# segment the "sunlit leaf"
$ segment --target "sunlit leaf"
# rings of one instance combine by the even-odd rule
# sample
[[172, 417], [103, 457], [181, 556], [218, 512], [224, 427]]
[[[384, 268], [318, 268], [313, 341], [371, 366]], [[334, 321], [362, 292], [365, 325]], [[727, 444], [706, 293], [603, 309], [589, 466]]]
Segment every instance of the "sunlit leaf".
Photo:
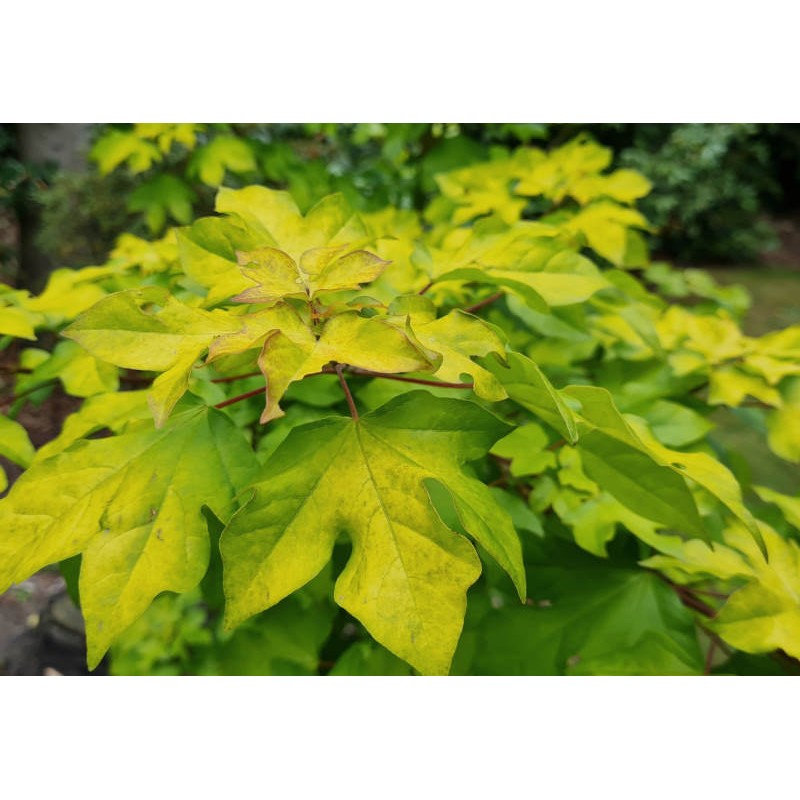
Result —
[[[462, 474], [459, 463], [480, 456], [505, 429], [504, 424], [477, 406], [463, 401], [440, 400], [419, 392], [405, 396], [358, 421], [334, 418], [294, 429], [263, 468], [252, 499], [232, 520], [224, 532], [221, 545], [226, 568], [227, 620], [232, 625], [274, 604], [313, 578], [328, 561], [339, 532], [347, 532], [353, 543], [353, 554], [336, 583], [335, 600], [363, 623], [379, 642], [424, 673], [446, 673], [460, 632], [466, 604], [465, 590], [477, 579], [481, 566], [469, 542], [445, 527], [431, 505], [423, 483], [427, 478], [441, 482], [451, 494], [467, 531], [491, 551], [512, 559], [516, 535], [483, 526], [485, 513], [493, 507], [481, 484]], [[465, 426], [453, 427], [456, 416]], [[516, 569], [522, 566], [517, 548]]]

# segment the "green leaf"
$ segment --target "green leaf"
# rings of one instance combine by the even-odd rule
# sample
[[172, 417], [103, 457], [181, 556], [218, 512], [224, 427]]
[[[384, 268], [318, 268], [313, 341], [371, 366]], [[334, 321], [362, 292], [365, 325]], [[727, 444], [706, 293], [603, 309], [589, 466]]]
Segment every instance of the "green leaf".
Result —
[[480, 269], [473, 267], [452, 270], [441, 275], [436, 282], [452, 280], [477, 281], [486, 284], [507, 288], [517, 293], [535, 309], [542, 309], [542, 302], [551, 307], [570, 305], [583, 302], [597, 292], [609, 286], [608, 281], [599, 274], [585, 274], [562, 272], [538, 272], [492, 268]]
[[620, 566], [609, 566], [607, 561], [593, 558], [565, 545], [550, 542], [537, 549], [536, 562], [527, 569], [531, 598], [526, 607], [505, 607], [488, 612], [477, 628], [478, 641], [471, 673], [482, 675], [536, 675], [591, 674], [641, 675], [701, 674], [703, 663], [690, 612], [682, 606], [676, 594], [655, 574]]
[[733, 475], [726, 467], [705, 453], [688, 453], [669, 449], [660, 444], [635, 417], [623, 417], [617, 409], [610, 394], [600, 387], [570, 386], [563, 391], [581, 403], [580, 415], [591, 431], [581, 435], [579, 445], [588, 474], [610, 493], [636, 513], [669, 526], [675, 526], [703, 539], [708, 536], [698, 514], [695, 503], [685, 483], [669, 475], [669, 471], [694, 481], [719, 500], [750, 530], [756, 541], [760, 543], [760, 532], [754, 519], [743, 503], [741, 489]]
[[227, 299], [248, 287], [249, 283], [237, 264], [237, 251], [253, 249], [259, 245], [259, 239], [255, 233], [247, 229], [242, 221], [236, 218], [215, 217], [199, 219], [189, 227], [177, 230], [176, 235], [182, 268], [186, 275], [199, 286], [208, 289], [205, 305], [210, 306]]
[[800, 375], [800, 362], [797, 358], [789, 360], [783, 360], [766, 355], [757, 353], [746, 356], [744, 360], [744, 364], [749, 370], [753, 370], [764, 376], [769, 384], [774, 386], [778, 384], [786, 377]]
[[761, 653], [781, 649], [794, 658], [800, 658], [800, 548], [796, 542], [782, 538], [766, 524], [761, 523], [761, 532], [767, 551], [767, 558], [754, 548], [745, 551], [752, 568], [752, 578], [744, 586], [733, 593], [711, 623], [715, 631], [734, 647], [749, 653]]
[[280, 302], [269, 308], [260, 310], [237, 317], [239, 329], [222, 334], [214, 339], [209, 347], [208, 363], [225, 356], [238, 355], [252, 349], [261, 348], [269, 334], [278, 331], [282, 331], [293, 338], [299, 337], [300, 341], [305, 341], [310, 329], [293, 307], [286, 303]]
[[173, 366], [187, 349], [207, 345], [218, 335], [239, 330], [241, 326], [238, 318], [221, 311], [209, 312], [187, 306], [174, 299], [164, 288], [151, 286], [112, 294], [92, 307], [64, 330], [63, 335], [76, 341], [92, 355], [115, 365], [131, 369], [163, 371]]
[[35, 450], [29, 438], [27, 430], [18, 422], [0, 414], [0, 455], [21, 466], [28, 468], [35, 455]]
[[412, 669], [404, 662], [389, 651], [375, 643], [366, 641], [353, 644], [342, 654], [329, 674], [333, 676], [408, 676], [413, 674]]
[[211, 663], [214, 667], [206, 674], [233, 676], [301, 675], [317, 675], [319, 665], [319, 650], [330, 632], [330, 620], [314, 608], [302, 608], [292, 596], [254, 621], [247, 621], [230, 634], [230, 638], [215, 649]]
[[771, 450], [781, 458], [794, 463], [800, 463], [800, 379], [793, 378], [784, 394], [785, 401], [782, 407], [767, 414], [768, 443]]
[[701, 538], [707, 538], [708, 534], [700, 518], [693, 498], [683, 479], [668, 467], [657, 464], [649, 455], [633, 446], [601, 430], [595, 430], [582, 434], [579, 443], [582, 462], [588, 476], [635, 513], [672, 528], [685, 531]]
[[773, 503], [781, 509], [788, 523], [800, 531], [800, 497], [791, 497], [773, 490], [767, 487], [755, 486], [753, 488], [760, 498], [766, 502]]
[[437, 399], [422, 391], [401, 397], [357, 421], [334, 418], [293, 429], [262, 470], [252, 500], [229, 522], [220, 545], [225, 565], [226, 617], [230, 626], [276, 603], [312, 579], [328, 562], [339, 532], [347, 532], [354, 550], [335, 587], [335, 601], [361, 621], [375, 639], [423, 673], [446, 673], [459, 636], [466, 606], [466, 590], [478, 577], [481, 567], [473, 548], [465, 539], [444, 526], [432, 506], [423, 482], [431, 478], [448, 488], [465, 529], [520, 580], [521, 554], [513, 527], [492, 499], [484, 485], [462, 473], [460, 463], [480, 457], [505, 430], [504, 424], [480, 407], [465, 401]]
[[[320, 650], [330, 634], [336, 608], [330, 598], [330, 576], [323, 573], [312, 584], [267, 611], [248, 620], [231, 632], [219, 632], [217, 645], [210, 654], [203, 673], [221, 675], [317, 675], [320, 664]], [[328, 590], [324, 596], [314, 585]]]
[[70, 320], [106, 296], [106, 292], [94, 282], [87, 278], [93, 267], [81, 270], [59, 269], [51, 273], [44, 291], [39, 295], [24, 301], [23, 307], [27, 310], [44, 316], [46, 323], [54, 327]]
[[190, 376], [197, 361], [206, 348], [205, 344], [198, 343], [190, 344], [180, 347], [175, 363], [155, 379], [148, 395], [148, 405], [152, 413], [156, 428], [162, 428], [176, 404], [188, 389]]
[[249, 288], [232, 299], [237, 302], [260, 303], [274, 303], [281, 299], [291, 297], [314, 299], [319, 293], [360, 288], [361, 284], [374, 281], [388, 264], [375, 255], [363, 250], [348, 252], [345, 245], [331, 248], [316, 248], [305, 251], [300, 258], [299, 266], [286, 252], [269, 247], [250, 252], [239, 252], [238, 258], [243, 274], [258, 285]]
[[147, 287], [113, 294], [98, 303], [78, 318], [62, 333], [80, 344], [94, 356], [117, 365], [133, 369], [163, 371], [154, 383], [149, 397], [149, 401], [157, 426], [162, 426], [175, 404], [186, 391], [190, 374], [195, 362], [216, 337], [242, 330], [242, 324], [239, 318], [222, 311], [209, 312], [188, 307], [176, 300], [163, 288]]
[[459, 383], [465, 376], [472, 378], [473, 389], [479, 397], [494, 402], [505, 399], [508, 395], [498, 379], [488, 370], [473, 361], [472, 356], [486, 356], [490, 353], [495, 353], [503, 357], [505, 353], [505, 345], [495, 331], [482, 320], [459, 310], [454, 310], [445, 316], [426, 323], [411, 323], [414, 333], [419, 341], [429, 350], [442, 356], [441, 364], [434, 375], [442, 381]]
[[257, 186], [253, 186], [238, 190], [221, 188], [217, 195], [216, 210], [220, 213], [237, 215], [251, 230], [259, 243], [250, 248], [240, 248], [251, 250], [264, 246], [274, 247], [285, 252], [297, 263], [308, 250], [346, 245], [352, 250], [359, 249], [371, 239], [362, 221], [353, 211], [343, 196], [339, 194], [327, 196], [314, 206], [303, 217], [294, 201], [288, 193]]
[[112, 675], [129, 676], [154, 676], [189, 674], [196, 674], [195, 670], [190, 670], [193, 655], [201, 652], [213, 642], [213, 633], [209, 630], [207, 614], [196, 591], [181, 595], [164, 594], [156, 598], [143, 615], [115, 640], [110, 651], [110, 671]]
[[197, 132], [202, 131], [205, 126], [193, 123], [137, 123], [134, 127], [134, 131], [138, 136], [148, 139], [156, 139], [161, 150], [165, 154], [169, 153], [175, 143], [181, 144], [191, 151], [195, 145]]
[[652, 185], [644, 176], [634, 170], [620, 169], [608, 175], [596, 175], [588, 176], [576, 182], [568, 192], [583, 205], [599, 197], [607, 197], [623, 203], [629, 204], [645, 196], [650, 192]]
[[251, 475], [256, 463], [248, 444], [225, 415], [212, 409], [192, 408], [175, 417], [168, 426], [158, 432], [146, 424], [120, 436], [75, 443], [65, 451], [35, 463], [16, 483], [7, 498], [0, 503], [0, 526], [6, 532], [0, 542], [0, 592], [45, 566], [83, 552], [80, 585], [81, 606], [86, 620], [89, 666], [94, 669], [113, 640], [142, 614], [155, 596], [164, 591], [186, 592], [198, 584], [209, 564], [208, 532], [199, 508], [206, 503], [223, 519], [232, 509], [234, 495]]
[[11, 306], [0, 307], [0, 335], [5, 335], [32, 340], [36, 340], [35, 327], [38, 321], [37, 316], [29, 312], [24, 309]]
[[196, 150], [191, 157], [188, 169], [188, 175], [199, 177], [202, 182], [211, 187], [219, 187], [223, 183], [226, 171], [241, 174], [253, 172], [258, 168], [251, 144], [247, 140], [232, 136], [217, 136], [212, 141]]
[[178, 223], [185, 225], [191, 221], [192, 213], [192, 205], [195, 199], [195, 194], [185, 182], [173, 175], [161, 174], [142, 184], [129, 195], [127, 206], [131, 212], [143, 212], [151, 233], [158, 233], [165, 225], [168, 215]]
[[637, 211], [608, 201], [599, 201], [582, 209], [569, 220], [565, 227], [569, 230], [583, 233], [590, 247], [613, 264], [618, 265], [625, 265], [630, 242], [628, 234], [631, 227], [644, 229], [648, 228], [647, 220]]
[[672, 447], [680, 447], [689, 445], [705, 437], [714, 426], [700, 414], [685, 406], [666, 400], [657, 400], [651, 404], [643, 407], [639, 413], [646, 421], [656, 438], [665, 445]]
[[704, 452], [690, 453], [669, 449], [657, 442], [643, 425], [633, 417], [630, 422], [640, 440], [654, 457], [697, 484], [723, 504], [745, 526], [764, 553], [764, 543], [761, 539], [759, 524], [744, 504], [742, 497], [742, 489], [731, 471], [716, 459]]
[[[59, 378], [67, 393], [81, 398], [117, 390], [119, 384], [117, 368], [95, 358], [74, 342], [64, 341], [58, 343], [49, 355], [44, 351], [34, 349], [24, 350], [23, 359], [33, 368], [29, 374], [21, 375], [17, 383], [17, 392], [23, 392], [34, 386]], [[41, 354], [42, 360], [35, 364], [26, 359], [38, 358]]]
[[79, 410], [66, 418], [59, 436], [47, 443], [36, 452], [36, 459], [41, 460], [61, 452], [79, 439], [104, 428], [118, 433], [129, 423], [150, 418], [151, 414], [147, 404], [147, 391], [134, 391], [121, 393], [99, 394], [88, 398]]
[[298, 317], [291, 328], [287, 326], [268, 337], [258, 361], [267, 383], [267, 404], [261, 418], [262, 424], [283, 414], [278, 404], [286, 389], [291, 383], [321, 370], [323, 366], [333, 361], [359, 368], [388, 373], [398, 373], [431, 370], [434, 366], [426, 352], [412, 342], [406, 334], [380, 317], [364, 318], [356, 312], [346, 312], [331, 318], [325, 325], [317, 340], [311, 331]]
[[498, 487], [489, 487], [496, 503], [507, 512], [517, 530], [529, 531], [539, 536], [544, 535], [541, 521], [537, 515], [521, 497]]
[[492, 454], [511, 460], [510, 470], [511, 476], [537, 475], [549, 468], [556, 466], [556, 454], [547, 450], [548, 438], [541, 426], [532, 423], [519, 426], [507, 436], [497, 442], [492, 449]]
[[162, 154], [154, 144], [144, 139], [134, 132], [130, 131], [111, 130], [96, 141], [90, 153], [90, 158], [97, 163], [102, 175], [106, 175], [127, 161], [131, 173], [136, 174], [146, 171], [153, 163], [162, 160]]
[[[205, 218], [178, 232], [178, 240], [183, 268], [187, 275], [199, 285], [210, 289], [205, 305], [211, 305], [253, 288], [252, 283], [241, 271], [237, 254], [242, 253], [245, 261], [252, 258], [263, 266], [254, 270], [258, 283], [262, 278], [266, 287], [284, 296], [298, 290], [299, 284], [291, 283], [300, 277], [286, 259], [270, 253], [272, 249], [283, 252], [294, 264], [325, 273], [318, 279], [333, 285], [342, 284], [342, 269], [350, 282], [355, 278], [355, 285], [383, 269], [371, 254], [354, 255], [373, 238], [341, 195], [331, 195], [318, 202], [304, 217], [288, 193], [257, 186], [239, 190], [221, 188], [216, 197], [216, 211], [227, 217]], [[339, 256], [353, 254], [350, 260], [323, 262], [332, 253]], [[316, 251], [304, 258], [307, 251]]]
[[741, 405], [747, 396], [751, 396], [766, 404], [776, 407], [780, 406], [782, 402], [779, 392], [768, 384], [764, 379], [744, 372], [734, 367], [722, 367], [711, 372], [709, 383], [708, 403], [712, 405], [723, 404], [732, 407], [737, 407]]
[[606, 492], [602, 492], [584, 500], [574, 507], [558, 512], [562, 521], [571, 527], [575, 541], [581, 548], [598, 557], [607, 557], [607, 545], [615, 536], [618, 523], [624, 521], [624, 508], [613, 496]]
[[561, 434], [568, 441], [574, 443], [578, 438], [577, 425], [573, 414], [558, 392], [535, 363], [520, 353], [507, 353], [507, 367], [492, 359], [485, 359], [484, 366], [496, 376], [507, 392], [510, 398], [539, 417]]

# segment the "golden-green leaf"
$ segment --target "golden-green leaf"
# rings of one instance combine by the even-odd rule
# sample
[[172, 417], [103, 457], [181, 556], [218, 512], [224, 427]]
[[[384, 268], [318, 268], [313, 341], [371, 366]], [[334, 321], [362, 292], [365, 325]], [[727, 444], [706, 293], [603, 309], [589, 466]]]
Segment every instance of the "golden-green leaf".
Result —
[[184, 592], [196, 587], [206, 570], [209, 557], [209, 538], [201, 508], [205, 503], [224, 519], [232, 510], [234, 496], [252, 473], [256, 461], [244, 438], [225, 415], [212, 409], [193, 407], [174, 417], [168, 426], [158, 432], [147, 422], [120, 436], [74, 443], [66, 450], [34, 463], [0, 504], [0, 592], [47, 565], [83, 553], [79, 593], [86, 623], [89, 667], [94, 668], [117, 635], [130, 626], [162, 591]]
[[466, 590], [480, 575], [480, 562], [468, 540], [444, 526], [425, 489], [425, 480], [437, 480], [450, 494], [465, 529], [511, 572], [523, 597], [524, 581], [519, 543], [508, 516], [494, 502], [487, 488], [461, 471], [460, 463], [480, 457], [508, 428], [495, 417], [470, 402], [435, 398], [422, 391], [405, 395], [357, 421], [336, 417], [294, 429], [265, 465], [249, 503], [235, 515], [223, 533], [221, 547], [225, 569], [226, 615], [229, 626], [273, 605], [312, 579], [327, 564], [338, 535], [346, 532], [353, 544], [353, 552], [335, 587], [335, 601], [360, 620], [380, 643], [424, 673], [446, 673], [461, 630], [466, 604]]
[[326, 323], [318, 339], [298, 317], [292, 327], [286, 326], [267, 337], [258, 362], [267, 382], [266, 391], [267, 403], [261, 418], [262, 423], [284, 415], [278, 405], [282, 396], [291, 383], [319, 371], [332, 361], [363, 369], [391, 373], [430, 371], [437, 366], [428, 353], [410, 339], [408, 335], [380, 317], [365, 318], [352, 311], [336, 315]]

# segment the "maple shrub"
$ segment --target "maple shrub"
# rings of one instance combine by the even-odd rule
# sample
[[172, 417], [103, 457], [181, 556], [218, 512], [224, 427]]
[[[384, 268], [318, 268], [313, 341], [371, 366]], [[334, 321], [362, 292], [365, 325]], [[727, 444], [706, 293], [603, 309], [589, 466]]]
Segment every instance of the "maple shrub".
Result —
[[[258, 186], [218, 190], [216, 212], [151, 242], [124, 234], [105, 265], [55, 272], [39, 297], [5, 287], [0, 290], [0, 330], [4, 344], [59, 330], [54, 348], [21, 347], [14, 394], [0, 419], [0, 454], [26, 468], [0, 504], [0, 592], [50, 564], [62, 563], [85, 617], [89, 668], [95, 668], [111, 648], [114, 672], [268, 674], [690, 674], [792, 670], [800, 653], [800, 498], [755, 485], [715, 437], [710, 415], [720, 405], [736, 409], [787, 465], [800, 462], [800, 326], [752, 338], [738, 327], [748, 299], [740, 289], [719, 287], [706, 273], [649, 263], [645, 237], [649, 224], [634, 206], [651, 188], [634, 170], [609, 171], [611, 152], [580, 137], [550, 153], [527, 147], [436, 177], [440, 192], [422, 212], [392, 207], [358, 215], [339, 194], [325, 197], [303, 216], [289, 193]], [[41, 401], [56, 383], [84, 401], [56, 438], [36, 451], [16, 417], [24, 403]]]

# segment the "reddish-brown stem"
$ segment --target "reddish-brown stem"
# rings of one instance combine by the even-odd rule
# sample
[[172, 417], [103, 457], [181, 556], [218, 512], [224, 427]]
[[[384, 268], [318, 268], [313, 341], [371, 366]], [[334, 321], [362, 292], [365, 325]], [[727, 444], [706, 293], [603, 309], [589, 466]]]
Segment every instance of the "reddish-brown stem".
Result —
[[418, 293], [419, 295], [423, 295], [427, 293], [433, 285], [433, 281], [431, 281], [421, 289]]
[[562, 439], [557, 440], [552, 443], [545, 448], [549, 451], [556, 451], [562, 447], [566, 444], [566, 440], [562, 438]]
[[716, 610], [698, 598], [694, 596], [690, 589], [676, 584], [671, 584], [672, 588], [676, 591], [682, 603], [686, 606], [709, 618], [715, 617], [717, 613]]
[[335, 364], [335, 370], [346, 397], [351, 416], [355, 421], [359, 421], [359, 415], [354, 402], [351, 392], [343, 374], [344, 368], [342, 364]]
[[346, 371], [352, 374], [368, 377], [383, 378], [404, 382], [443, 388], [472, 389], [473, 383], [461, 383], [443, 382], [430, 380], [397, 375], [392, 373], [379, 372], [353, 367], [345, 367]]
[[264, 386], [259, 388], [237, 396], [226, 400], [215, 405], [214, 408], [220, 409], [263, 393], [265, 390]]
[[263, 374], [259, 371], [233, 376], [225, 377], [211, 380], [212, 383], [228, 383], [247, 378], [260, 376]]
[[504, 292], [500, 291], [462, 310], [468, 313], [472, 313], [490, 304], [504, 296]]

